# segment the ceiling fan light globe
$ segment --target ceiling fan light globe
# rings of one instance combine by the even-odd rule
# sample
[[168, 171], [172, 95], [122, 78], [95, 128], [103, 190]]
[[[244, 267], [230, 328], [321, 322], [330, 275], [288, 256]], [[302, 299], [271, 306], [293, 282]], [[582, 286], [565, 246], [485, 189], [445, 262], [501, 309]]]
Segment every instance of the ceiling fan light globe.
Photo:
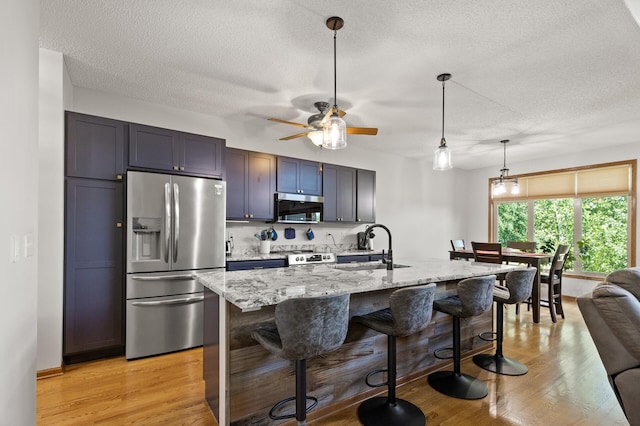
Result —
[[323, 132], [322, 130], [318, 130], [316, 131], [312, 131], [307, 134], [307, 137], [311, 140], [314, 145], [318, 146], [322, 146], [323, 144]]
[[441, 145], [435, 150], [434, 155], [433, 170], [442, 171], [452, 169], [451, 151], [449, 149], [446, 145]]
[[324, 148], [336, 150], [346, 148], [347, 145], [346, 140], [346, 123], [337, 113], [333, 113], [323, 125], [323, 140], [322, 145]]

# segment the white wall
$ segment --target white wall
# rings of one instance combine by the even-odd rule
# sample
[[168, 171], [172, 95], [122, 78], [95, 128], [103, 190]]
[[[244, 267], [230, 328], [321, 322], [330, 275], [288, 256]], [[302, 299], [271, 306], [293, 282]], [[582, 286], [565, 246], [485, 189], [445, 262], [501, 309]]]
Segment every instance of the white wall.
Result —
[[[30, 425], [35, 423], [37, 328], [37, 252], [38, 244], [37, 209], [38, 169], [37, 165], [38, 131], [38, 60], [39, 4], [38, 0], [5, 0], [0, 8], [0, 55], [2, 62], [0, 69], [0, 79], [2, 91], [0, 98], [0, 127], [2, 134], [0, 145], [0, 156], [3, 160], [3, 173], [4, 181], [0, 214], [0, 342], [0, 423], [8, 425]], [[12, 235], [16, 238], [18, 249], [16, 262], [11, 261]], [[25, 257], [25, 235], [33, 244]]]
[[[509, 164], [512, 175], [596, 164], [635, 159], [640, 158], [640, 135], [637, 143], [615, 146], [610, 146], [597, 150], [578, 152], [569, 157], [558, 157], [528, 162]], [[469, 206], [477, 206], [467, 214], [468, 229], [465, 235], [467, 240], [485, 241], [488, 237], [488, 179], [499, 175], [500, 164], [501, 159], [497, 159], [495, 167], [475, 170], [468, 172], [467, 184], [469, 189], [468, 196]], [[598, 282], [591, 280], [582, 280], [567, 278], [563, 283], [563, 294], [571, 296], [586, 294]], [[636, 209], [636, 223], [640, 226], [640, 208]], [[640, 227], [636, 226], [636, 242], [640, 240]], [[640, 253], [637, 249], [635, 264], [640, 260]], [[638, 188], [638, 181], [635, 188]]]
[[62, 53], [40, 49], [39, 144], [38, 161], [39, 167], [38, 228], [47, 232], [40, 232], [39, 250], [41, 254], [38, 259], [38, 345], [37, 370], [43, 370], [60, 367], [62, 363], [63, 256], [64, 222], [64, 163], [63, 152], [60, 148], [64, 142], [64, 96], [65, 72]]

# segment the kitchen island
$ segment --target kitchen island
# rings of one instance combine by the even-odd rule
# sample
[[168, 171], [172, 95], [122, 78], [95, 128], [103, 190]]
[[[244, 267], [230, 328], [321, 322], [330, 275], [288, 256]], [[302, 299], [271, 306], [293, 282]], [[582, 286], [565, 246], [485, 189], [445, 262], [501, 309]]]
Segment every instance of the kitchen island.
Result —
[[[388, 306], [388, 298], [395, 288], [437, 282], [436, 299], [455, 294], [455, 285], [460, 279], [507, 272], [524, 268], [518, 265], [502, 265], [432, 259], [405, 263], [409, 266], [390, 270], [374, 268], [380, 264], [311, 265], [285, 268], [228, 272], [220, 271], [198, 275], [199, 281], [205, 286], [203, 367], [207, 402], [221, 425], [272, 424], [267, 412], [275, 402], [295, 394], [294, 364], [271, 354], [250, 337], [251, 330], [263, 323], [273, 320], [275, 306], [283, 300], [296, 297], [310, 297], [342, 293], [350, 293], [350, 316], [365, 314]], [[318, 407], [309, 414], [309, 419], [318, 418], [327, 413], [384, 391], [384, 388], [370, 389], [363, 380], [368, 371], [386, 367], [386, 336], [357, 325], [351, 325], [345, 343], [337, 350], [309, 360], [307, 374], [308, 394], [318, 397]], [[431, 323], [424, 331], [397, 340], [397, 375], [399, 384], [424, 376], [443, 362], [433, 356], [433, 349], [451, 346], [451, 317], [434, 311]], [[491, 344], [476, 338], [478, 332], [492, 330], [492, 311], [464, 321], [461, 332], [463, 350], [468, 355], [490, 348]]]

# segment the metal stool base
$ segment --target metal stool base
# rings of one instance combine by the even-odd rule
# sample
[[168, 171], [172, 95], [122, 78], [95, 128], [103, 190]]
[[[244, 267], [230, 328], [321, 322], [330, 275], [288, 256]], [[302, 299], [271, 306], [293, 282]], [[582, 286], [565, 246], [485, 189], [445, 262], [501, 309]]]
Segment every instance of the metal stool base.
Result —
[[426, 418], [423, 412], [415, 405], [407, 401], [400, 399], [395, 399], [395, 404], [390, 404], [387, 397], [375, 397], [367, 400], [360, 404], [357, 411], [359, 419], [364, 426], [426, 426]]
[[480, 380], [474, 377], [461, 373], [458, 374], [452, 371], [438, 371], [428, 375], [428, 383], [436, 390], [446, 395], [460, 399], [471, 400], [484, 398], [488, 394], [488, 390], [485, 384]]
[[518, 376], [526, 374], [528, 372], [528, 368], [517, 360], [502, 356], [487, 354], [479, 354], [472, 357], [475, 364], [484, 369], [499, 374], [513, 376]]

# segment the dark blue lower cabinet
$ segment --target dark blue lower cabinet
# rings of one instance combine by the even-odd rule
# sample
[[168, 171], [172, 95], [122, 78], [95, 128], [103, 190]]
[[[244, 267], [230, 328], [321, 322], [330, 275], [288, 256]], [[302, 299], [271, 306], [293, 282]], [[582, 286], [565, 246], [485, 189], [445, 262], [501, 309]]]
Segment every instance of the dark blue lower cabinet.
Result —
[[284, 259], [271, 259], [267, 260], [258, 260], [236, 261], [228, 261], [226, 265], [226, 271], [233, 271], [250, 270], [259, 269], [278, 268], [287, 266], [287, 261]]

